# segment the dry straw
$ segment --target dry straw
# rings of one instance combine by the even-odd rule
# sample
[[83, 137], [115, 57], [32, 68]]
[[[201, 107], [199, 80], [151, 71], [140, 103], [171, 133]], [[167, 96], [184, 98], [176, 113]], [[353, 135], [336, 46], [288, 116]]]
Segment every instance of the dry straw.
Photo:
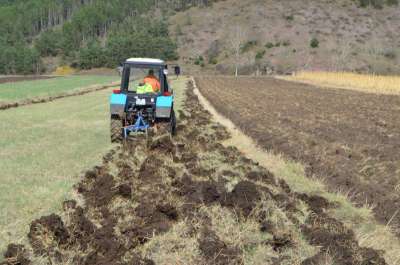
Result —
[[284, 78], [293, 81], [297, 81], [323, 86], [328, 86], [337, 88], [350, 89], [381, 94], [400, 95], [400, 76], [385, 76], [370, 74], [360, 74], [348, 72], [325, 72], [321, 71], [315, 72], [301, 71], [290, 77]]

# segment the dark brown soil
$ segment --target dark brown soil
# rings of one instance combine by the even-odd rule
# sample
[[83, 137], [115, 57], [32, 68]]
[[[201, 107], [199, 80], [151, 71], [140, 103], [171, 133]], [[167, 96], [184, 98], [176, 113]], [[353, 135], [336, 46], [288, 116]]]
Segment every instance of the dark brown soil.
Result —
[[357, 264], [386, 264], [385, 261], [377, 252], [370, 249], [359, 247], [355, 241], [353, 232], [348, 229], [341, 223], [336, 220], [329, 217], [322, 213], [310, 215], [303, 229], [304, 233], [311, 244], [321, 246], [321, 253], [328, 255], [331, 253], [342, 253], [334, 258], [338, 264], [350, 265]]
[[10, 244], [7, 249], [5, 253], [4, 254], [4, 258], [7, 260], [9, 260], [13, 263], [11, 264], [20, 265], [27, 265], [31, 264], [30, 260], [28, 258], [28, 254], [23, 245], [11, 244]]
[[[30, 231], [28, 235], [29, 240], [32, 246], [33, 250], [36, 255], [43, 255], [47, 254], [51, 251], [60, 246], [67, 244], [69, 237], [69, 233], [60, 217], [60, 216], [53, 214], [48, 216], [44, 216], [39, 219], [32, 222], [30, 227]], [[50, 238], [52, 239], [50, 243], [45, 239]]]
[[52, 79], [57, 77], [47, 76], [13, 76], [11, 77], [0, 77], [0, 84], [5, 83], [17, 82], [26, 81], [42, 80], [47, 79]]
[[[386, 264], [377, 251], [360, 248], [352, 232], [344, 228], [343, 224], [325, 215], [325, 208], [334, 207], [321, 198], [293, 193], [285, 182], [277, 181], [272, 173], [246, 158], [235, 147], [226, 147], [220, 143], [229, 137], [228, 132], [222, 127], [211, 122], [209, 113], [203, 110], [189, 85], [184, 112], [179, 121], [181, 130], [174, 139], [162, 136], [156, 139], [135, 138], [105, 155], [102, 164], [85, 173], [76, 188], [84, 201], [83, 206], [72, 200], [64, 201], [62, 217], [54, 214], [32, 221], [29, 236], [30, 246], [10, 245], [5, 257], [5, 264], [12, 265], [17, 260], [22, 264], [28, 264], [26, 248], [31, 250], [30, 257], [38, 255], [48, 258], [48, 264], [60, 264], [69, 260], [78, 265], [115, 264], [122, 265], [135, 264], [148, 265], [156, 263], [142, 252], [143, 246], [148, 246], [157, 235], [169, 233], [174, 225], [183, 222], [190, 228], [186, 235], [198, 243], [198, 265], [210, 264], [227, 265], [244, 263], [243, 256], [256, 247], [252, 242], [241, 248], [225, 239], [213, 224], [213, 216], [202, 210], [219, 207], [233, 214], [240, 227], [250, 220], [255, 221], [257, 234], [269, 235], [269, 239], [256, 244], [270, 247], [274, 253], [264, 264], [290, 264], [290, 256], [286, 253], [298, 251], [294, 231], [301, 234], [313, 245], [322, 246], [321, 252], [328, 251], [331, 247], [337, 251], [334, 256], [335, 264], [348, 264], [341, 261], [361, 261], [353, 264]], [[312, 214], [307, 216], [297, 208], [302, 200], [307, 204]], [[277, 208], [285, 220], [277, 220], [269, 215]], [[178, 237], [171, 247], [176, 251], [188, 242], [180, 242]], [[301, 224], [296, 214], [308, 222]]]
[[395, 228], [400, 226], [400, 214], [396, 214], [400, 206], [400, 118], [400, 97], [392, 95], [377, 95], [337, 89], [325, 89], [268, 78], [258, 78], [198, 77], [196, 82], [204, 96], [216, 107], [218, 111], [230, 119], [248, 135], [255, 139], [259, 145], [266, 149], [281, 153], [294, 160], [302, 162], [306, 167], [306, 175], [323, 177], [334, 191], [340, 190], [351, 194], [354, 201], [361, 205], [367, 202], [373, 204], [376, 217], [384, 224], [390, 221]]
[[257, 185], [252, 182], [248, 181], [240, 181], [234, 188], [232, 192], [227, 194], [226, 199], [223, 203], [224, 206], [228, 206], [236, 208], [237, 211], [242, 213], [244, 217], [248, 217], [252, 212], [252, 211], [260, 200], [260, 195], [257, 189]]
[[199, 240], [199, 247], [201, 252], [206, 258], [209, 264], [213, 264], [217, 265], [224, 264], [241, 264], [240, 251], [236, 249], [229, 248], [224, 242], [220, 240], [216, 234], [209, 227], [205, 227], [201, 233]]

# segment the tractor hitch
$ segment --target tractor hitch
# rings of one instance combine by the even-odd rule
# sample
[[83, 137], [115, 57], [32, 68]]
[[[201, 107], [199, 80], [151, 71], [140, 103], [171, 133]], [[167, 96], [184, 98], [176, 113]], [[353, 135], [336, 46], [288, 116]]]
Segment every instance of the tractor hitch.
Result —
[[150, 126], [147, 122], [146, 124], [146, 122], [141, 114], [138, 114], [135, 124], [127, 126], [126, 125], [123, 129], [124, 133], [124, 138], [125, 140], [128, 136], [130, 132], [138, 133], [139, 132], [143, 132], [147, 133], [147, 131]]

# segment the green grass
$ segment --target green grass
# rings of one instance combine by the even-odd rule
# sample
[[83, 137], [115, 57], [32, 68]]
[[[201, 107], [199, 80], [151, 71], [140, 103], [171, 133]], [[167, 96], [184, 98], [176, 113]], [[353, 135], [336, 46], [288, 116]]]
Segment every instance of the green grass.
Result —
[[109, 83], [120, 80], [118, 76], [91, 76], [72, 76], [41, 80], [16, 82], [0, 84], [0, 102], [13, 102], [20, 101], [31, 98], [40, 97], [51, 96], [66, 92], [75, 90], [92, 85]]
[[109, 139], [109, 123], [108, 96], [111, 91], [101, 91], [77, 97], [67, 98], [48, 103], [28, 106], [4, 111], [0, 111], [0, 210], [0, 250], [5, 248], [8, 243], [23, 241], [24, 236], [29, 229], [28, 225], [32, 219], [58, 210], [63, 199], [69, 196], [73, 184], [77, 182], [79, 173], [101, 161], [102, 155], [111, 147]]
[[179, 118], [179, 109], [180, 111], [183, 107], [185, 96], [185, 87], [188, 81], [189, 80], [185, 77], [180, 77], [177, 79], [172, 79], [171, 86], [174, 92], [174, 107], [176, 114], [177, 118]]
[[[31, 105], [8, 110], [0, 111], [0, 234], [0, 261], [2, 252], [9, 243], [25, 242], [30, 222], [35, 218], [54, 212], [59, 212], [63, 200], [73, 195], [72, 186], [80, 180], [79, 175], [84, 171], [101, 162], [101, 158], [112, 146], [109, 139], [109, 113], [108, 98], [111, 89], [78, 96], [60, 99], [48, 103]], [[181, 78], [173, 83], [175, 93], [177, 110], [181, 107], [183, 99], [183, 87], [188, 79]]]

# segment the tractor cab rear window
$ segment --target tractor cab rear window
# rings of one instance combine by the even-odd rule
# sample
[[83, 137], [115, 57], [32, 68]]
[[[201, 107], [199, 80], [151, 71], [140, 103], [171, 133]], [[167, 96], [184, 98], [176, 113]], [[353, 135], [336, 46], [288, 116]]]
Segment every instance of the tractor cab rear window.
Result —
[[131, 66], [125, 66], [123, 76], [124, 82], [123, 86], [124, 90], [128, 90], [130, 92], [134, 92], [138, 93], [142, 89], [144, 85], [151, 86], [153, 91], [146, 91], [156, 93], [160, 91], [160, 82], [161, 78], [160, 73], [160, 68], [142, 67], [138, 68], [133, 65]]

